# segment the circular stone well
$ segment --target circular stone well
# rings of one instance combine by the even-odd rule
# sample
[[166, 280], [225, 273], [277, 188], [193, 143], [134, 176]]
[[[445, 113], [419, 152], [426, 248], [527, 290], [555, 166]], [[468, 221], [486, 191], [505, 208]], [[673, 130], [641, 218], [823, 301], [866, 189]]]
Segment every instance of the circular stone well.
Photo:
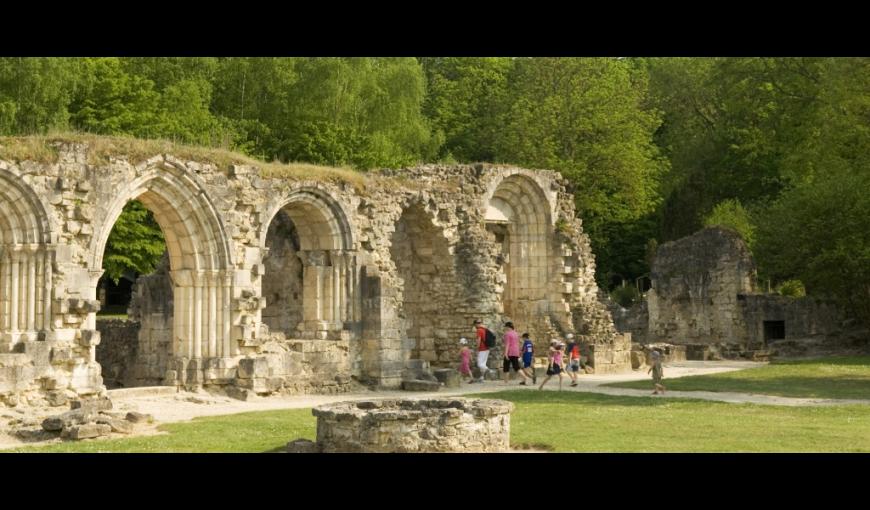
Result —
[[323, 452], [421, 452], [500, 452], [509, 450], [510, 414], [514, 407], [512, 403], [502, 400], [454, 398], [435, 399], [398, 399], [343, 402], [315, 407], [312, 411], [317, 418], [317, 450]]

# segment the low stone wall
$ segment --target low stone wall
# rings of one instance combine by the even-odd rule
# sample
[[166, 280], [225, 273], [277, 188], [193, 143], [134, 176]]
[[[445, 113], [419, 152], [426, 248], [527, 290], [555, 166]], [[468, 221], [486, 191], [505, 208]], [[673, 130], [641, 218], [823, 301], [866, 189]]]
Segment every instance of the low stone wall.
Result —
[[328, 453], [335, 452], [393, 452], [402, 453], [419, 452], [501, 452], [509, 450], [510, 414], [514, 408], [512, 403], [501, 400], [446, 398], [442, 399], [408, 400], [391, 400], [344, 402], [319, 406], [312, 411], [317, 418], [317, 451]]

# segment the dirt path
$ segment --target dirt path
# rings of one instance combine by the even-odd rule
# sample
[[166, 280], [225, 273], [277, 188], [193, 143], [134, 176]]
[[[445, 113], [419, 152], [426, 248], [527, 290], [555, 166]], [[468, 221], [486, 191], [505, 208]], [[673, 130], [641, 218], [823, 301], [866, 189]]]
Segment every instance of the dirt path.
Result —
[[[278, 396], [241, 401], [205, 392], [175, 392], [170, 388], [133, 388], [126, 390], [111, 390], [109, 394], [117, 411], [137, 411], [153, 415], [157, 423], [166, 423], [187, 421], [197, 417], [234, 414], [255, 411], [306, 408], [332, 402], [378, 398], [419, 398], [451, 396], [512, 390], [539, 391], [533, 386], [520, 386], [516, 379], [508, 384], [491, 381], [479, 384], [463, 384], [460, 388], [433, 392], [412, 393], [400, 391], [380, 392], [366, 391], [337, 395]], [[849, 400], [794, 398], [738, 393], [696, 391], [670, 391], [654, 398], [689, 398], [722, 402], [793, 406], [820, 406], [854, 404], [870, 405], [870, 400]], [[650, 397], [651, 391], [605, 387], [600, 385], [608, 383], [649, 379], [644, 370], [625, 374], [601, 375], [581, 375], [577, 387], [568, 387], [567, 376], [563, 381], [562, 391], [583, 392], [623, 396]], [[667, 364], [668, 379], [693, 375], [712, 374], [762, 366], [764, 363], [730, 361], [726, 362], [711, 362], [689, 361]], [[32, 423], [38, 423], [46, 416], [59, 413], [57, 408], [23, 410], [0, 409], [0, 417], [27, 419]], [[0, 449], [42, 444], [48, 442], [25, 442], [0, 430]], [[558, 379], [549, 382], [543, 391], [558, 391]], [[154, 429], [142, 431], [148, 434], [157, 433]]]

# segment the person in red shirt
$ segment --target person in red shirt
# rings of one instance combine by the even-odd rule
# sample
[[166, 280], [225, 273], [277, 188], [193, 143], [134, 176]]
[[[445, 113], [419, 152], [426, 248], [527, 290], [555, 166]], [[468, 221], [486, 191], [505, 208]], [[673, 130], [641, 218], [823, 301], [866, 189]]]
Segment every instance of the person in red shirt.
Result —
[[477, 382], [484, 382], [484, 378], [487, 370], [487, 362], [489, 354], [489, 348], [486, 344], [486, 333], [487, 329], [483, 324], [481, 320], [475, 320], [474, 324], [479, 344], [478, 349], [477, 364], [480, 371], [480, 376]]

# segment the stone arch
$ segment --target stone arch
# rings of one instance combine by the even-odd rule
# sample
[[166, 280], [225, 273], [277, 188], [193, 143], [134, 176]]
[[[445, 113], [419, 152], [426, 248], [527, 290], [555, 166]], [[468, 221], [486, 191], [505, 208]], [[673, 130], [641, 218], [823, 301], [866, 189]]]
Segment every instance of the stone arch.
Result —
[[109, 207], [98, 233], [92, 239], [90, 250], [90, 269], [92, 274], [102, 275], [102, 261], [108, 237], [125, 204], [131, 200], [139, 200], [152, 212], [164, 235], [169, 255], [170, 278], [172, 283], [173, 313], [170, 327], [172, 331], [171, 357], [194, 361], [191, 367], [178, 367], [183, 374], [175, 373], [184, 382], [183, 372], [189, 369], [188, 382], [201, 383], [203, 363], [199, 360], [231, 357], [239, 354], [238, 342], [232, 342], [232, 254], [225, 228], [216, 209], [200, 183], [183, 166], [165, 163], [146, 169], [140, 175], [118, 192], [117, 198]]
[[462, 336], [471, 337], [474, 313], [470, 311], [467, 301], [468, 293], [458, 275], [455, 256], [456, 240], [451, 238], [437, 219], [419, 202], [412, 202], [402, 209], [391, 238], [390, 255], [396, 267], [398, 279], [397, 286], [398, 309], [401, 322], [400, 333], [404, 355], [413, 359], [422, 359], [441, 366], [451, 366], [457, 358], [459, 348], [458, 339]]
[[265, 277], [261, 279], [261, 292], [266, 298], [266, 306], [262, 313], [263, 322], [271, 329], [282, 331], [285, 335], [303, 338], [323, 338], [329, 334], [346, 328], [346, 323], [358, 321], [358, 313], [355, 299], [357, 275], [353, 233], [344, 208], [325, 191], [312, 187], [302, 187], [294, 190], [271, 203], [260, 231], [260, 246], [266, 253], [263, 258]]
[[487, 208], [485, 217], [488, 230], [495, 234], [497, 240], [502, 246], [502, 259], [505, 276], [505, 284], [502, 298], [505, 315], [519, 324], [528, 324], [534, 322], [550, 310], [549, 295], [551, 272], [549, 259], [553, 221], [551, 202], [543, 188], [530, 176], [520, 173], [516, 173], [507, 176], [494, 185], [486, 203]]
[[110, 232], [127, 202], [138, 199], [152, 212], [165, 235], [170, 258], [170, 266], [175, 270], [220, 270], [232, 267], [231, 254], [227, 234], [214, 206], [208, 198], [203, 187], [183, 169], [169, 164], [146, 171], [118, 193], [118, 197], [109, 208], [100, 233], [93, 238], [91, 245], [91, 270], [101, 270], [104, 251]]
[[51, 330], [52, 314], [52, 271], [53, 253], [51, 249], [51, 224], [45, 208], [35, 193], [16, 172], [0, 168], [0, 352], [11, 350], [13, 345], [22, 340], [36, 340], [40, 331]]

